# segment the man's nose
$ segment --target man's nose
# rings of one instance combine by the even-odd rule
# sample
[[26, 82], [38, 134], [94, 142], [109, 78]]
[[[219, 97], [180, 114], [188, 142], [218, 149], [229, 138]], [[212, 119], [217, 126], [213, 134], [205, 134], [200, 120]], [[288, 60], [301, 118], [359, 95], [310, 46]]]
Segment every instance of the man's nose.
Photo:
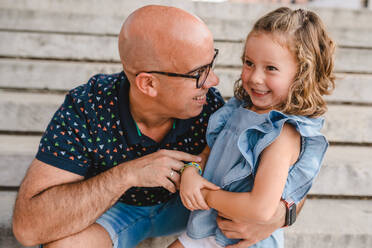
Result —
[[217, 86], [219, 83], [219, 77], [215, 74], [214, 70], [212, 70], [210, 71], [205, 83], [204, 82], [203, 88], [208, 89], [212, 87]]

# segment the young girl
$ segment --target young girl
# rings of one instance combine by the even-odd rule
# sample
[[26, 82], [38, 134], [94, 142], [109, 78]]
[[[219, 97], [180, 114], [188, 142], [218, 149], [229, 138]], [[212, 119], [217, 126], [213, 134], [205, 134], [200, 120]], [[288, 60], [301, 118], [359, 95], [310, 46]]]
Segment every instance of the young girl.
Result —
[[[330, 93], [334, 86], [333, 64], [334, 44], [328, 35], [319, 17], [313, 12], [300, 9], [293, 11], [288, 8], [280, 8], [259, 19], [247, 37], [242, 58], [243, 64], [241, 79], [235, 85], [235, 96], [222, 108], [211, 117], [207, 133], [207, 141], [211, 151], [203, 176], [209, 181], [219, 186], [220, 190], [213, 190], [203, 187], [204, 180], [193, 166], [186, 167], [182, 174], [180, 195], [185, 206], [191, 210], [205, 209], [205, 201], [211, 209], [193, 211], [189, 219], [187, 230], [170, 247], [221, 247], [239, 242], [225, 237], [216, 224], [216, 212], [229, 219], [245, 221], [265, 222], [273, 216], [281, 199], [292, 199], [296, 204], [306, 195], [319, 171], [324, 154], [329, 144], [320, 132], [324, 121], [320, 116], [326, 112], [326, 103], [322, 96]], [[281, 229], [276, 231], [268, 238], [251, 247], [283, 247], [283, 234]]]

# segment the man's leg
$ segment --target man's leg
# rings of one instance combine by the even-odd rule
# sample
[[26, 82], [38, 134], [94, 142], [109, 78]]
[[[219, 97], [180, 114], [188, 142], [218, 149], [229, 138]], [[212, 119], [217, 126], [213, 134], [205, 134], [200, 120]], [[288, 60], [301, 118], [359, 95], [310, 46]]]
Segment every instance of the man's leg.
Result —
[[153, 237], [169, 235], [178, 234], [186, 230], [186, 227], [190, 211], [184, 207], [181, 200], [179, 196], [176, 196], [168, 202], [161, 208], [158, 210], [156, 215], [152, 219], [152, 226], [153, 224], [152, 232], [150, 236]]
[[85, 247], [94, 248], [112, 248], [112, 242], [110, 237], [107, 231], [101, 226], [97, 224], [93, 224], [84, 230], [78, 233], [63, 239], [49, 243], [42, 246], [45, 248], [87, 248]]
[[143, 240], [147, 238], [150, 232], [151, 228], [151, 223], [150, 218], [151, 214], [157, 210], [161, 206], [142, 206], [142, 207], [130, 205], [118, 202], [111, 208], [102, 215], [96, 222], [96, 223], [100, 225], [108, 232], [113, 244], [113, 248], [131, 248], [135, 247]]

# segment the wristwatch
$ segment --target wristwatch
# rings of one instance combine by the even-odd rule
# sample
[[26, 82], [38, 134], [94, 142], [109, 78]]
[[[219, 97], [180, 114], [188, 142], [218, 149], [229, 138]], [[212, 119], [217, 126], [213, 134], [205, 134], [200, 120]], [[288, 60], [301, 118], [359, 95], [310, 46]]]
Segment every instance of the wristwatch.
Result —
[[295, 202], [291, 199], [286, 199], [288, 200], [282, 199], [280, 199], [284, 202], [286, 209], [285, 223], [283, 227], [291, 226], [296, 220], [296, 206]]

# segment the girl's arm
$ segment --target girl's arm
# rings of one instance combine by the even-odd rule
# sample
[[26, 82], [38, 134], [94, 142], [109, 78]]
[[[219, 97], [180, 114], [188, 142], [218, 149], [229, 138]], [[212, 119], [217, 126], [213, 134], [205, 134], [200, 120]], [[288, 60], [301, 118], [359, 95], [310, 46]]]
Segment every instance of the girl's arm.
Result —
[[232, 220], [265, 222], [273, 216], [278, 207], [288, 174], [289, 167], [297, 161], [300, 151], [300, 135], [291, 124], [285, 124], [278, 138], [262, 152], [253, 188], [251, 192], [238, 193], [221, 190], [212, 191], [203, 189], [202, 192], [208, 205]]
[[[189, 166], [184, 169], [181, 175], [180, 191], [180, 195], [183, 205], [190, 210], [204, 209], [205, 210], [210, 208], [205, 201], [201, 193], [201, 189], [217, 190], [220, 188], [202, 177], [199, 173], [199, 169], [193, 166]], [[208, 145], [199, 155], [203, 160], [199, 164], [203, 171], [210, 152]]]

